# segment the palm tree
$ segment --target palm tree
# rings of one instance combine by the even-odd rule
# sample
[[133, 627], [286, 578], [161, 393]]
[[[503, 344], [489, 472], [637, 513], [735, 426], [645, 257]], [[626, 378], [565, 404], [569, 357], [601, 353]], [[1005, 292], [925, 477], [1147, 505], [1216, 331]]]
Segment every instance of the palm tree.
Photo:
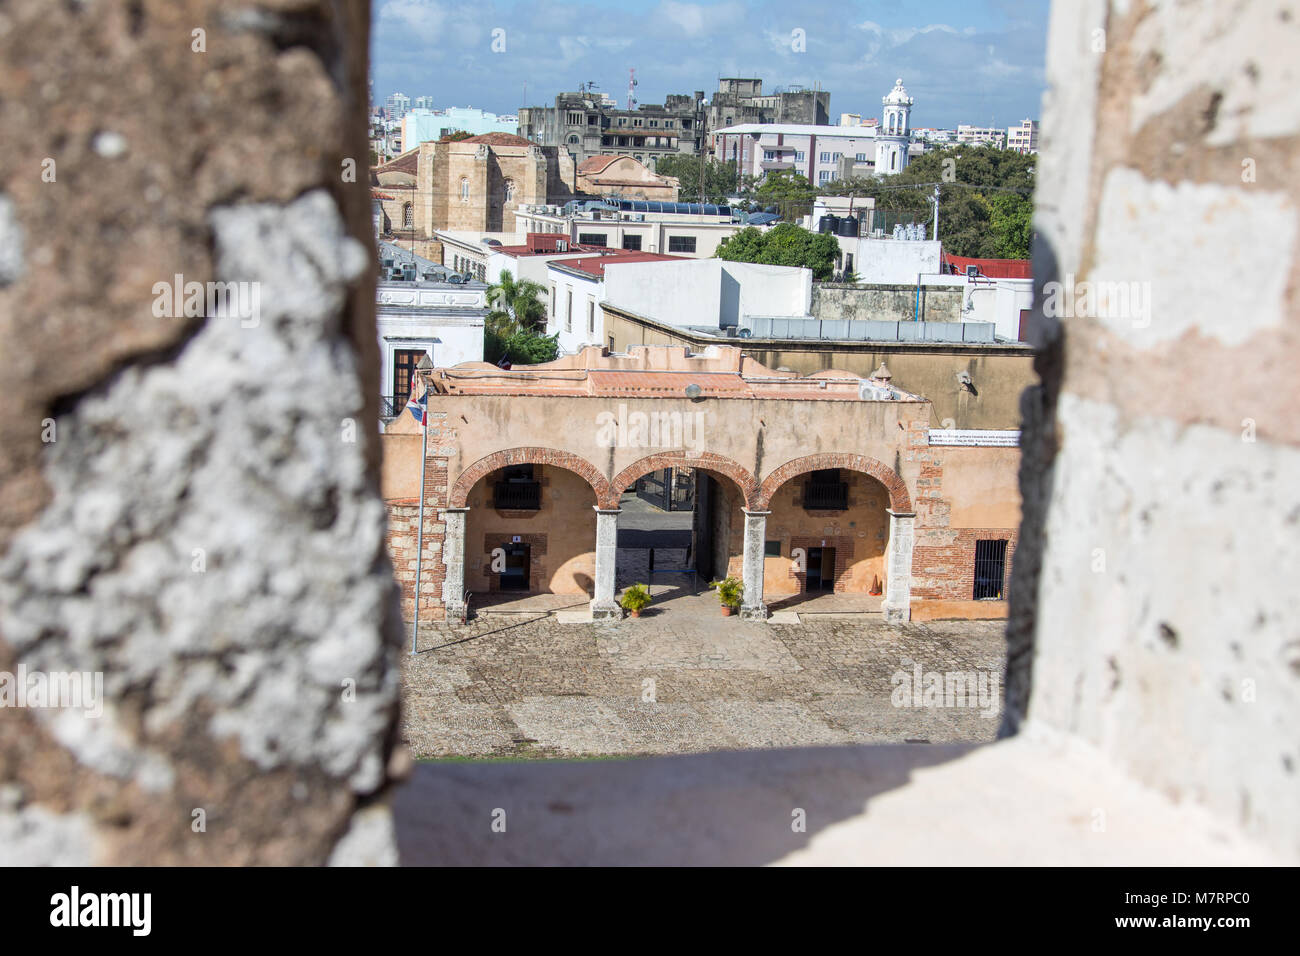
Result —
[[530, 280], [518, 280], [509, 271], [502, 270], [497, 283], [489, 287], [486, 296], [488, 304], [492, 307], [485, 324], [488, 330], [505, 338], [520, 330], [544, 330], [546, 322], [545, 288], [540, 283]]

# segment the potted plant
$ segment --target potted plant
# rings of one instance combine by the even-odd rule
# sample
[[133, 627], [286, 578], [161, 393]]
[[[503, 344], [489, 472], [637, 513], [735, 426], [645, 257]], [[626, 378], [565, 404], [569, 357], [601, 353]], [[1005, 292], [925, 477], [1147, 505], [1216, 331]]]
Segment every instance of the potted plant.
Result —
[[652, 602], [652, 595], [645, 584], [637, 583], [625, 590], [619, 601], [621, 607], [629, 612], [633, 618], [639, 617], [642, 610]]
[[717, 590], [723, 616], [730, 616], [741, 606], [743, 595], [743, 582], [732, 575], [724, 579], [711, 582], [710, 587]]

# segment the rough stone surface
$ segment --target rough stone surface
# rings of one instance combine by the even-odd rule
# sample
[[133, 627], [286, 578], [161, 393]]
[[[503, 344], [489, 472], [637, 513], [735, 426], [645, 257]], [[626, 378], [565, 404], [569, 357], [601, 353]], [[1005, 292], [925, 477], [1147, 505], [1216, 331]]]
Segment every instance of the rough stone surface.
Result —
[[[391, 862], [392, 833], [373, 823], [387, 787], [397, 705], [398, 606], [383, 544], [385, 515], [377, 493], [377, 400], [371, 252], [360, 241], [370, 234], [364, 115], [368, 5], [362, 0], [270, 0], [237, 15], [216, 0], [150, 4], [16, 2], [0, 11], [0, 126], [25, 148], [0, 154], [0, 440], [0, 670], [101, 672], [105, 699], [101, 718], [53, 708], [6, 709], [0, 729], [0, 846], [18, 862], [323, 864], [334, 854], [344, 861]], [[182, 282], [247, 281], [260, 291], [256, 314], [159, 315], [156, 285]], [[206, 50], [194, 49], [197, 28], [205, 30]]]

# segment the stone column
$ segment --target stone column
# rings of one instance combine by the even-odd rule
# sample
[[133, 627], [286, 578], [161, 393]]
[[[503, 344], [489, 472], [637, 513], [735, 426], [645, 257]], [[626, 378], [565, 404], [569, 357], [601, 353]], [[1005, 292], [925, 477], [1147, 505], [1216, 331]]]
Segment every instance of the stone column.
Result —
[[597, 509], [595, 576], [594, 595], [590, 605], [593, 620], [619, 620], [622, 616], [622, 610], [615, 600], [615, 585], [617, 542], [617, 521], [620, 509]]
[[763, 621], [767, 619], [767, 609], [763, 601], [766, 528], [766, 518], [771, 511], [754, 511], [744, 510], [745, 524], [743, 547], [743, 568], [742, 575], [744, 590], [741, 612], [742, 619]]
[[887, 509], [890, 516], [890, 530], [886, 564], [886, 591], [882, 609], [885, 621], [893, 623], [910, 621], [910, 587], [911, 579], [915, 513], [897, 512]]
[[442, 550], [445, 572], [442, 598], [447, 622], [465, 623], [467, 614], [464, 584], [464, 566], [466, 523], [469, 508], [443, 508], [445, 532]]

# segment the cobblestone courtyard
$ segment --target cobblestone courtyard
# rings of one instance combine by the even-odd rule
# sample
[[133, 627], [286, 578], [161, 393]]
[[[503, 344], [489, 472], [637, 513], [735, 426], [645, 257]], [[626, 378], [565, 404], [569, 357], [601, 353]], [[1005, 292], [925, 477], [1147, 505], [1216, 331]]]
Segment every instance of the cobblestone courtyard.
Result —
[[[1000, 714], [1005, 646], [1002, 621], [935, 622], [888, 626], [876, 619], [830, 619], [795, 625], [756, 624], [719, 616], [715, 599], [702, 597], [699, 604], [610, 624], [561, 624], [549, 617], [485, 616], [462, 628], [437, 626], [421, 629], [418, 654], [405, 658], [403, 690], [403, 734], [416, 757], [559, 757], [684, 753], [736, 749], [871, 743], [992, 741]], [[913, 676], [918, 664], [923, 675], [980, 671], [996, 680], [997, 705], [896, 707], [891, 700], [898, 671]]]

